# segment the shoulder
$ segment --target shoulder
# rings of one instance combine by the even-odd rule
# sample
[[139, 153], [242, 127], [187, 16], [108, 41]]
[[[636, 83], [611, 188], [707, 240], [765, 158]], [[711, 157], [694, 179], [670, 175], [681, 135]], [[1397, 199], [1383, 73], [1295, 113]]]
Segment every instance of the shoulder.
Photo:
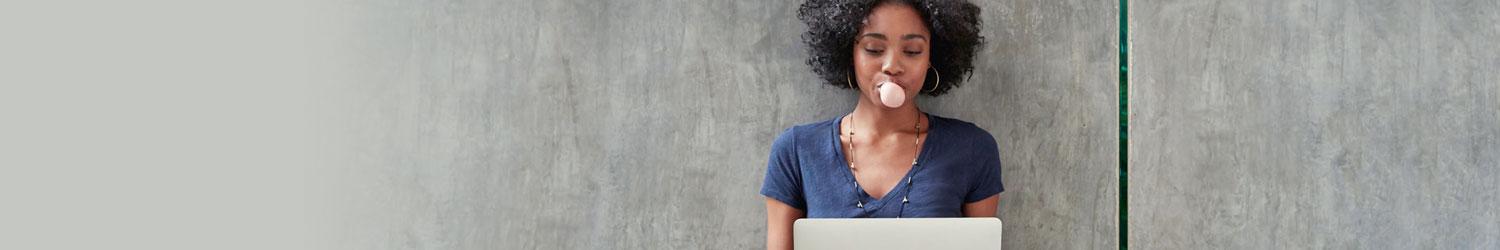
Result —
[[835, 128], [839, 118], [837, 118], [816, 122], [796, 125], [786, 129], [777, 136], [772, 145], [772, 152], [787, 151], [793, 151], [801, 144], [812, 143], [820, 135], [834, 133], [832, 129]]
[[969, 146], [979, 151], [997, 152], [997, 148], [996, 141], [993, 135], [987, 131], [970, 122], [952, 118], [942, 117], [935, 115], [930, 115], [934, 129], [933, 133], [938, 134], [948, 140], [953, 144]]

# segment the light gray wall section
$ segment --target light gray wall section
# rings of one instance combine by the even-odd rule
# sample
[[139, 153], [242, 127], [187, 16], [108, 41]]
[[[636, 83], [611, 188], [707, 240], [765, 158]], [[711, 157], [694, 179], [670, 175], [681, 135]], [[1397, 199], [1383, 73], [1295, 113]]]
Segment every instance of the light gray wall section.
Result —
[[1500, 119], [1500, 1], [1130, 1], [1130, 48], [1129, 242], [1131, 248], [1170, 249], [1393, 248], [1500, 249]]
[[1001, 195], [1000, 217], [1006, 224], [1005, 247], [1009, 249], [1106, 249], [1118, 247], [1119, 192], [1118, 86], [1118, 4], [1110, 0], [1063, 1], [978, 1], [984, 10], [985, 34], [990, 44], [979, 58], [972, 82], [952, 94], [933, 99], [935, 112], [974, 122], [994, 135], [1000, 148], [1006, 192]]
[[[850, 92], [814, 83], [799, 36], [805, 27], [794, 17], [798, 1], [459, 1], [431, 2], [389, 0], [337, 2], [321, 6], [314, 18], [338, 41], [328, 45], [332, 59], [322, 69], [335, 84], [325, 90], [329, 166], [319, 174], [333, 177], [327, 195], [326, 247], [356, 249], [659, 249], [663, 248], [754, 249], [764, 245], [764, 203], [759, 192], [771, 140], [789, 126], [832, 118], [851, 110], [854, 98]], [[1007, 224], [1006, 246], [1020, 249], [1111, 248], [1117, 245], [1116, 55], [1114, 1], [1009, 1], [982, 4], [989, 42], [968, 85], [951, 95], [918, 102], [933, 113], [970, 121], [994, 134], [1001, 146], [1006, 186], [999, 215]]]

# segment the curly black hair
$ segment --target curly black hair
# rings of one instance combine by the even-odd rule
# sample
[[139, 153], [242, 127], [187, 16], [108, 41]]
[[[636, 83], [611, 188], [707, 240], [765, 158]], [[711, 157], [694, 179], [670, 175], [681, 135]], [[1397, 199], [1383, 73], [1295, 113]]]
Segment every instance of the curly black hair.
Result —
[[[797, 17], [809, 27], [801, 38], [809, 47], [809, 57], [806, 62], [825, 83], [849, 89], [846, 82], [853, 69], [853, 50], [857, 33], [872, 10], [881, 4], [905, 4], [915, 9], [932, 35], [931, 44], [931, 65], [941, 74], [942, 84], [932, 91], [923, 90], [928, 96], [939, 96], [960, 85], [973, 68], [972, 60], [976, 51], [984, 45], [984, 37], [979, 34], [981, 24], [979, 7], [964, 0], [809, 0], [800, 6]], [[924, 86], [932, 86], [934, 77], [928, 77]]]

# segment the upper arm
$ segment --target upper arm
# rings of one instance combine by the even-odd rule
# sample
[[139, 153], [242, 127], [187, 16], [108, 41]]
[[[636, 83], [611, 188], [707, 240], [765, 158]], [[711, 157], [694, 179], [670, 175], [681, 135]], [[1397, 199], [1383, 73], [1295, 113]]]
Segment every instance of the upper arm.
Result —
[[[973, 165], [967, 172], [972, 179], [969, 180], [971, 185], [964, 199], [965, 204], [973, 204], [988, 199], [993, 198], [1000, 193], [1004, 191], [1004, 187], [1002, 173], [1002, 166], [998, 148], [993, 138], [987, 133], [980, 132], [985, 136], [975, 141], [973, 156]], [[985, 202], [988, 203], [995, 203], [995, 201]]]
[[975, 142], [976, 167], [972, 172], [973, 184], [966, 197], [963, 211], [966, 217], [994, 217], [998, 208], [999, 195], [1004, 189], [1002, 174], [1002, 167], [997, 144], [991, 135], [981, 130], [983, 137]]
[[792, 227], [795, 220], [804, 217], [804, 212], [770, 197], [766, 197], [767, 219], [767, 249], [792, 249]]
[[806, 203], [804, 199], [800, 166], [797, 157], [795, 127], [785, 131], [775, 139], [771, 148], [770, 156], [767, 163], [767, 170], [761, 191], [766, 203], [767, 221], [767, 249], [792, 249], [792, 229], [794, 221], [805, 216], [804, 210]]
[[775, 139], [772, 145], [766, 167], [766, 171], [760, 192], [761, 195], [774, 199], [785, 205], [799, 209], [805, 209], [806, 203], [803, 195], [802, 176], [796, 149], [795, 127], [784, 132]]

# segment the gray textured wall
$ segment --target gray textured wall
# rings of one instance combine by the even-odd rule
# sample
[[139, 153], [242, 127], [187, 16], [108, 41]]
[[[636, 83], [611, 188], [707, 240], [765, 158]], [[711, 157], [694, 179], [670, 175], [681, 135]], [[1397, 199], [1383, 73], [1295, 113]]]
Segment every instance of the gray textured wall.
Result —
[[[322, 153], [331, 167], [317, 174], [330, 177], [324, 243], [329, 248], [376, 249], [650, 249], [669, 248], [760, 249], [764, 241], [764, 203], [758, 192], [772, 138], [789, 126], [832, 118], [850, 110], [854, 99], [848, 92], [815, 84], [798, 37], [804, 28], [795, 18], [796, 1], [389, 1], [337, 2], [319, 7], [314, 18], [332, 40], [320, 70], [328, 81], [341, 82], [322, 89], [330, 152]], [[1117, 243], [1115, 45], [1115, 1], [1006, 1], [981, 3], [989, 42], [968, 85], [950, 96], [918, 102], [930, 112], [973, 122], [994, 134], [1000, 143], [1007, 187], [998, 216], [1007, 222], [1007, 246], [1018, 248], [1113, 248]]]
[[1154, 1], [1130, 2], [1130, 183], [1129, 246], [1147, 249], [1295, 248], [1500, 249], [1500, 137], [1500, 44], [1500, 1]]

